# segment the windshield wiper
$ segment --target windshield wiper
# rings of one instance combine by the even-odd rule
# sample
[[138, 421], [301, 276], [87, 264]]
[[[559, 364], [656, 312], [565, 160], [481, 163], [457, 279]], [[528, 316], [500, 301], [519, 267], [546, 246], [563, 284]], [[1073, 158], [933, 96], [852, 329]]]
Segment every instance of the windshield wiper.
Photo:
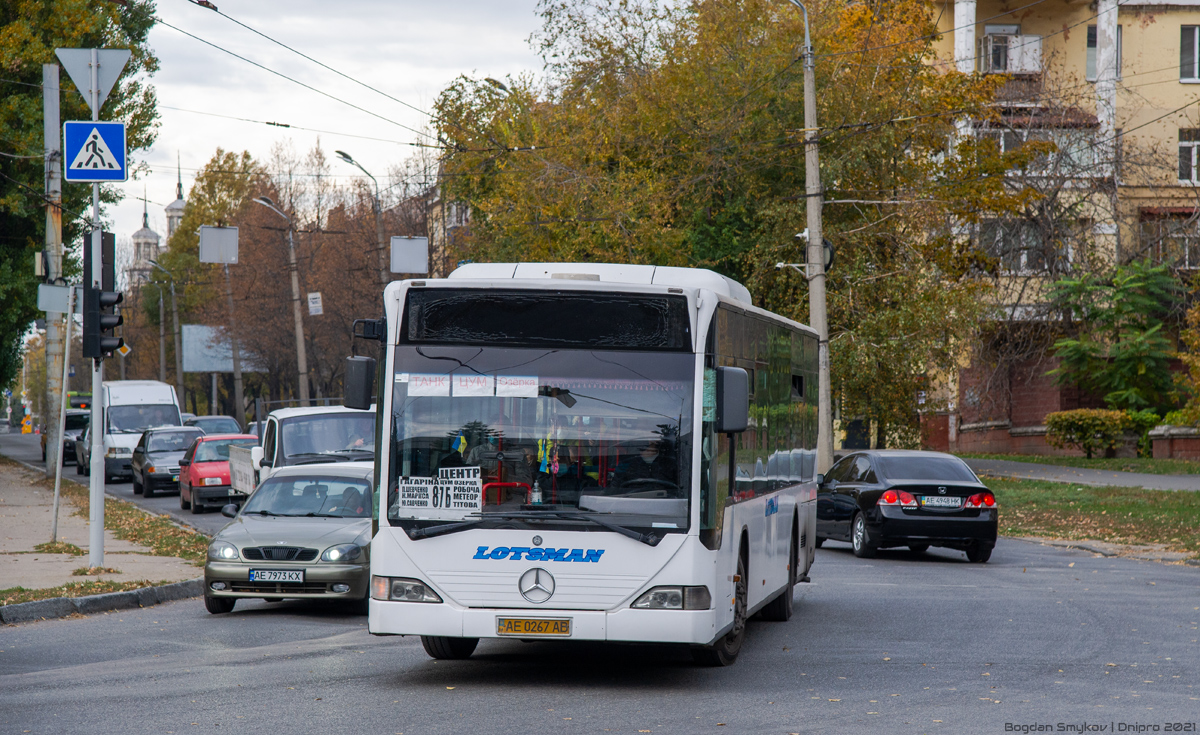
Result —
[[311, 517], [334, 518], [340, 518], [343, 516], [334, 514], [314, 513], [311, 512], [304, 515], [304, 517]]
[[267, 510], [255, 510], [253, 511], [247, 511], [251, 514], [256, 514], [261, 516], [282, 517], [287, 517], [287, 514], [281, 514], [277, 513]]
[[661, 541], [662, 537], [652, 533], [642, 533], [626, 527], [611, 523], [595, 516], [578, 513], [566, 513], [557, 511], [547, 514], [564, 519], [588, 521], [620, 534], [654, 547]]
[[416, 529], [408, 532], [410, 539], [417, 540], [446, 534], [468, 529], [477, 526], [490, 519], [513, 520], [536, 520], [548, 518], [557, 518], [565, 520], [581, 520], [590, 522], [653, 547], [663, 539], [659, 535], [642, 533], [592, 516], [579, 513], [568, 513], [556, 511], [525, 511], [523, 512], [490, 512], [481, 518], [440, 526]]

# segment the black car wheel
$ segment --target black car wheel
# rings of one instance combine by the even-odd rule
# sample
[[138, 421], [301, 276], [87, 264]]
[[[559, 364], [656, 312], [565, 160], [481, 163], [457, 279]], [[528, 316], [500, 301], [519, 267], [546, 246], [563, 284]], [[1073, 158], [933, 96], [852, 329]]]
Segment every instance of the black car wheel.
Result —
[[821, 548], [823, 545], [826, 539], [820, 536], [815, 536], [814, 547], [817, 548]]
[[915, 554], [923, 554], [930, 548], [930, 544], [908, 544], [908, 548]]
[[204, 598], [205, 606], [208, 612], [215, 614], [229, 613], [233, 610], [236, 604], [237, 598], [211, 597], [206, 595]]
[[968, 561], [972, 563], [986, 563], [990, 558], [992, 548], [983, 549], [978, 542], [974, 542], [966, 551]]
[[479, 638], [470, 638], [435, 636], [421, 636], [422, 644], [428, 655], [435, 659], [451, 660], [466, 659], [472, 654], [478, 643]]
[[693, 658], [696, 663], [707, 666], [729, 666], [735, 662], [745, 639], [748, 586], [747, 566], [744, 555], [739, 554], [735, 587], [734, 617], [733, 626], [729, 632], [712, 646], [696, 647], [692, 649]]
[[[191, 513], [194, 515], [198, 515], [204, 513], [205, 507], [203, 504], [199, 503], [193, 495], [192, 499], [190, 503], [191, 509]], [[182, 498], [182, 489], [180, 492]]]
[[155, 490], [153, 478], [149, 477], [144, 477], [144, 480], [142, 484], [143, 497], [150, 498], [155, 494]]
[[76, 471], [77, 475], [85, 475], [85, 463], [77, 457], [76, 464]]
[[132, 490], [133, 494], [138, 495], [143, 494], [143, 486], [138, 480], [136, 475], [133, 475], [131, 479], [132, 485]]
[[853, 552], [856, 557], [863, 558], [872, 558], [876, 555], [877, 547], [873, 545], [870, 538], [866, 527], [865, 518], [862, 513], [857, 513], [852, 522], [852, 540]]
[[191, 507], [191, 503], [185, 499], [185, 495], [182, 490], [182, 486], [180, 487], [179, 502], [181, 510], [186, 510]]
[[47, 459], [47, 452], [45, 447], [43, 445], [41, 455], [42, 453], [42, 462], [46, 463]]

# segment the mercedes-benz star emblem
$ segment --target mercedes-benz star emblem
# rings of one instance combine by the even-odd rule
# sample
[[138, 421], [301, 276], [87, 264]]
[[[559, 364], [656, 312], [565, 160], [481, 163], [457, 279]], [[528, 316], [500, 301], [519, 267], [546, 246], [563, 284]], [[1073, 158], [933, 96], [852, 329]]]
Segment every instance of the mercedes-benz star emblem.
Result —
[[543, 541], [542, 537], [539, 535], [535, 535], [532, 539], [532, 544], [536, 547], [540, 547]]
[[555, 581], [550, 573], [540, 568], [532, 568], [521, 576], [518, 583], [518, 588], [522, 596], [531, 603], [538, 604], [546, 602], [553, 596], [555, 588]]
[[943, 494], [942, 495], [946, 494], [947, 490], [947, 488], [943, 486], [939, 486], [938, 489], [939, 494]]

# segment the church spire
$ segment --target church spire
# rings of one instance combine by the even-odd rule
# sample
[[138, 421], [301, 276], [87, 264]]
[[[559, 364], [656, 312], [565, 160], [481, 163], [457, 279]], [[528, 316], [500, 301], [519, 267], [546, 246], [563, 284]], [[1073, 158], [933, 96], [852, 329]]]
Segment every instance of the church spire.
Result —
[[183, 194], [181, 170], [180, 155], [177, 150], [177, 199], [183, 199]]
[[144, 184], [143, 202], [144, 206], [143, 221], [143, 227], [149, 230], [148, 219], [148, 207], [145, 186]]

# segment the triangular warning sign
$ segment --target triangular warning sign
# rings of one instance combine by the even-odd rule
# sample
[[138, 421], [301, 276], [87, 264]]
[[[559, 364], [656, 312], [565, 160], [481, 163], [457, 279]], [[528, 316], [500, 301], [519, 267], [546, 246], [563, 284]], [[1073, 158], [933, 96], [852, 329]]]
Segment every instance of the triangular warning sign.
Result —
[[120, 171], [121, 167], [116, 157], [111, 151], [97, 128], [93, 128], [83, 145], [69, 167], [70, 170], [111, 170]]

